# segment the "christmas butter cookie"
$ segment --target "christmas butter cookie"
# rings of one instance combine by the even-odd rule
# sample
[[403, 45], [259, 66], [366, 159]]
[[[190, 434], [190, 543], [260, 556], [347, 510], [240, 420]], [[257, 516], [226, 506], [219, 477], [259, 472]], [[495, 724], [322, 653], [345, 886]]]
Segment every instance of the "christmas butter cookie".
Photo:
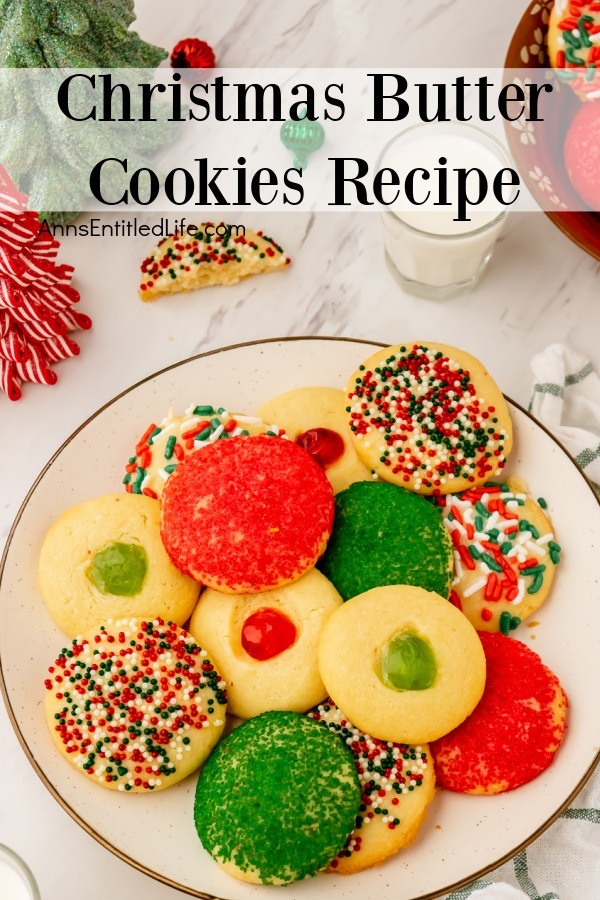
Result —
[[453, 574], [452, 545], [443, 523], [440, 511], [424, 498], [391, 484], [383, 482], [360, 482], [352, 485], [335, 497], [335, 515], [333, 531], [325, 553], [317, 566], [331, 581], [345, 600], [378, 586], [389, 584], [417, 585], [448, 598]]
[[125, 617], [161, 617], [182, 625], [191, 614], [198, 596], [198, 584], [180, 573], [170, 561], [160, 537], [160, 506], [147, 497], [124, 494], [112, 494], [87, 501], [68, 510], [49, 529], [42, 546], [39, 563], [39, 585], [42, 596], [55, 623], [70, 637], [74, 637], [107, 620]]
[[209, 588], [203, 593], [190, 622], [190, 631], [215, 662], [227, 685], [230, 712], [246, 719], [265, 711], [280, 709], [304, 712], [324, 698], [327, 693], [320, 677], [318, 666], [318, 642], [325, 621], [343, 601], [331, 583], [314, 568], [294, 582], [275, 590], [260, 594], [226, 595]]
[[544, 510], [547, 505], [543, 498], [536, 502], [510, 483], [492, 483], [454, 495], [439, 496], [436, 501], [441, 505], [445, 524], [451, 534], [454, 551], [456, 575], [450, 599], [479, 630], [508, 632], [517, 628], [521, 621], [533, 613], [547, 597], [560, 556], [561, 548], [555, 539], [551, 522]]
[[136, 445], [135, 454], [129, 459], [123, 481], [129, 493], [143, 494], [154, 499], [161, 499], [165, 482], [181, 461], [192, 453], [216, 441], [249, 434], [264, 434], [284, 437], [283, 432], [276, 426], [267, 425], [258, 417], [233, 414], [223, 408], [205, 404], [193, 404], [180, 416], [171, 410], [159, 425], [152, 423], [146, 430]]
[[352, 754], [336, 736], [304, 715], [281, 711], [265, 713], [240, 725], [219, 745], [209, 759], [198, 780], [194, 811], [197, 832], [204, 847], [230, 875], [247, 882], [267, 884], [285, 884], [302, 879], [324, 869], [341, 850], [355, 825], [361, 799], [361, 792]]
[[125, 619], [108, 622], [73, 640], [57, 657], [45, 682], [46, 694], [45, 706], [47, 723], [56, 747], [73, 766], [90, 780], [112, 790], [139, 792], [157, 791], [175, 784], [201, 765], [219, 739], [225, 725], [226, 695], [223, 682], [206, 654], [187, 633], [172, 623], [161, 620]]
[[345, 396], [343, 391], [325, 387], [305, 387], [289, 391], [270, 400], [259, 409], [259, 415], [266, 420], [275, 422], [285, 430], [286, 434], [306, 449], [322, 465], [335, 493], [344, 489], [354, 482], [372, 479], [372, 473], [359, 461], [351, 440], [345, 410]]
[[596, 67], [600, 59], [600, 5], [593, 0], [555, 0], [551, 11], [548, 29], [547, 42], [551, 65], [556, 69], [561, 80], [567, 81], [582, 100], [594, 100], [600, 97], [600, 82], [596, 73]]
[[287, 266], [290, 260], [276, 241], [260, 232], [245, 229], [243, 234], [238, 234], [236, 228], [222, 223], [217, 225], [209, 222], [198, 225], [198, 232], [191, 236], [171, 236], [163, 239], [143, 262], [141, 268], [142, 273], [139, 294], [142, 300], [151, 301], [161, 296], [221, 284], [234, 284], [247, 277], [262, 273], [274, 272]]
[[177, 568], [204, 584], [225, 593], [254, 593], [272, 589], [295, 580], [312, 567], [325, 548], [332, 526], [334, 507], [332, 488], [321, 468], [309, 454], [292, 442], [259, 435], [238, 437], [212, 443], [201, 452], [192, 454], [180, 464], [166, 483], [162, 499], [161, 532], [166, 549]]
[[447, 733], [463, 721], [475, 707], [482, 694], [485, 681], [485, 658], [477, 633], [466, 617], [439, 595], [413, 586], [392, 585], [373, 589], [350, 600], [333, 613], [324, 625], [319, 648], [319, 665], [322, 678], [330, 697], [360, 730], [380, 740], [421, 745]]
[[380, 863], [400, 850], [414, 839], [425, 816], [426, 810], [435, 793], [435, 776], [427, 744], [415, 746], [382, 741], [365, 734], [353, 725], [329, 698], [322, 704], [308, 712], [308, 716], [321, 723], [338, 736], [352, 751], [362, 791], [360, 811], [354, 828], [343, 849], [330, 864], [329, 871], [345, 874], [351, 874]]
[[348, 384], [349, 403], [346, 407], [355, 448], [364, 464], [384, 479], [424, 494], [456, 492], [468, 487], [478, 485], [501, 473], [512, 445], [512, 427], [506, 403], [494, 381], [479, 361], [463, 351], [438, 343], [411, 342], [378, 350], [354, 374]]
[[499, 634], [481, 632], [480, 637], [486, 657], [487, 679], [482, 699], [472, 714], [456, 729], [431, 745], [438, 783], [448, 790], [472, 794], [495, 794], [514, 789], [536, 777], [550, 765], [563, 739], [566, 726], [567, 699], [558, 679], [542, 662], [539, 656], [522, 643]]

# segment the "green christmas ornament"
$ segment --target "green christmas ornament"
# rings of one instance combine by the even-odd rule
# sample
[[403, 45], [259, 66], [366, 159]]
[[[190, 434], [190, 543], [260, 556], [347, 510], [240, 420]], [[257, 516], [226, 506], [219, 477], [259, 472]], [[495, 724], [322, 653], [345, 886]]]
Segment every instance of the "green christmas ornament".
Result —
[[320, 122], [306, 119], [308, 109], [304, 108], [298, 121], [289, 119], [282, 126], [280, 133], [281, 140], [285, 147], [293, 151], [295, 155], [294, 160], [294, 168], [303, 169], [307, 166], [308, 155], [322, 147], [325, 140], [325, 131]]
[[[144, 42], [129, 26], [135, 19], [134, 0], [0, 0], [0, 75], [2, 69], [134, 69], [132, 81], [150, 80], [153, 71], [167, 55], [167, 51]], [[56, 210], [67, 195], [74, 210], [83, 203], [82, 178], [98, 161], [98, 131], [81, 123], [69, 122], [56, 107], [55, 79], [49, 74], [48, 81], [40, 83], [39, 91], [46, 95], [38, 98], [28, 82], [16, 83], [7, 78], [0, 83], [0, 159], [21, 191], [29, 195], [31, 206], [39, 210]], [[120, 139], [118, 156], [129, 158], [131, 164], [144, 165], [145, 154], [165, 143], [167, 130], [150, 125], [147, 130], [143, 126]], [[41, 212], [50, 224], [66, 224], [77, 218], [78, 212]], [[60, 72], [55, 77], [60, 83]]]

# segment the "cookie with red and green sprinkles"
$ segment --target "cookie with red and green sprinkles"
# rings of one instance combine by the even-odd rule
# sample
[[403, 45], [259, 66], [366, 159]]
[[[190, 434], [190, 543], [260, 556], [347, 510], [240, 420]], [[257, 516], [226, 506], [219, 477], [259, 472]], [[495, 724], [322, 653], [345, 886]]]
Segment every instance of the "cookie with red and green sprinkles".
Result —
[[451, 536], [455, 561], [455, 576], [450, 597], [451, 602], [464, 612], [474, 626], [480, 631], [501, 631], [505, 635], [514, 630], [543, 603], [548, 595], [561, 554], [561, 545], [557, 543], [548, 513], [546, 500], [540, 497], [537, 502], [524, 491], [522, 483], [516, 478], [506, 482], [491, 482], [455, 495], [441, 495], [435, 499], [441, 507], [445, 524]]
[[379, 350], [361, 365], [349, 380], [347, 411], [351, 433], [357, 454], [366, 466], [383, 479], [423, 494], [444, 494], [479, 485], [500, 475], [512, 446], [512, 424], [504, 397], [482, 363], [468, 353], [444, 344], [429, 342], [409, 342]]
[[202, 764], [218, 741], [224, 728], [227, 698], [225, 685], [205, 652], [186, 631], [162, 620], [123, 619], [111, 621], [73, 640], [63, 648], [47, 672], [45, 702], [46, 720], [56, 747], [69, 763], [90, 780], [110, 790], [143, 793], [162, 790], [180, 781]]
[[552, 8], [548, 27], [547, 44], [551, 64], [557, 71], [559, 78], [569, 84], [582, 100], [597, 100], [600, 96], [600, 84], [596, 68], [600, 60], [600, 4], [594, 0], [555, 0]]
[[261, 232], [220, 223], [206, 222], [197, 226], [197, 231], [191, 235], [175, 235], [162, 239], [141, 264], [141, 281], [138, 293], [143, 301], [151, 301], [161, 296], [216, 285], [234, 284], [247, 277], [258, 274], [278, 271], [288, 266], [290, 261], [277, 241]]
[[567, 697], [556, 675], [544, 665], [540, 657], [520, 641], [510, 639], [503, 635], [480, 632], [479, 636], [485, 653], [487, 674], [485, 688], [480, 702], [468, 718], [454, 730], [431, 744], [438, 784], [445, 789], [467, 794], [495, 794], [515, 789], [537, 777], [552, 763], [565, 734], [567, 713]]
[[342, 849], [355, 825], [361, 801], [361, 790], [351, 749], [327, 729], [303, 715], [290, 712], [266, 712], [238, 726], [216, 749], [207, 762], [198, 780], [194, 810], [196, 829], [203, 845], [228, 874], [250, 883], [281, 885], [304, 879], [326, 868]]
[[225, 441], [215, 441], [200, 452], [192, 454], [180, 464], [166, 483], [161, 504], [161, 531], [163, 542], [172, 561], [179, 570], [205, 585], [223, 593], [241, 594], [268, 591], [296, 580], [313, 566], [324, 550], [331, 533], [334, 511], [333, 492], [325, 473], [309, 453], [291, 441], [257, 435], [236, 437]]
[[328, 871], [344, 874], [352, 874], [380, 863], [394, 855], [414, 839], [424, 819], [427, 808], [435, 793], [435, 777], [428, 745], [409, 745], [382, 741], [361, 732], [329, 698], [306, 714], [338, 736], [352, 752], [362, 791], [361, 804], [355, 827], [342, 850], [330, 864]]
[[453, 576], [453, 559], [452, 546], [439, 509], [432, 505], [428, 500], [398, 486], [381, 481], [364, 481], [353, 484], [335, 496], [335, 516], [332, 534], [323, 557], [318, 561], [318, 568], [334, 585], [345, 601], [373, 588], [391, 584], [414, 585], [448, 598]]
[[276, 425], [266, 424], [261, 418], [228, 412], [224, 407], [207, 404], [191, 404], [181, 416], [171, 410], [159, 425], [151, 423], [137, 442], [134, 453], [129, 459], [123, 480], [127, 492], [147, 496], [160, 500], [165, 483], [180, 462], [192, 453], [217, 441], [239, 436], [262, 434], [285, 437], [284, 431]]

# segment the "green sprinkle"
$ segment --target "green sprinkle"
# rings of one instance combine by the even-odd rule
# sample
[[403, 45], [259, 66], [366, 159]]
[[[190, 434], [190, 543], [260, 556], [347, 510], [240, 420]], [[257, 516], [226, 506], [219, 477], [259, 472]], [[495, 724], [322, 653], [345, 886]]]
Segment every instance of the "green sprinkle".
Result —
[[499, 629], [503, 635], [508, 636], [510, 629], [511, 620], [511, 616], [509, 612], [505, 611], [500, 614], [499, 620]]
[[519, 626], [521, 624], [521, 620], [518, 616], [514, 616], [510, 618], [510, 630], [516, 630]]
[[[585, 67], [585, 60], [575, 54], [573, 46], [566, 47], [565, 56], [566, 60], [574, 66], [581, 67]], [[570, 33], [565, 31], [563, 34], [565, 36]]]
[[562, 33], [565, 43], [569, 44], [571, 48], [576, 49], [581, 49], [582, 45], [580, 40], [568, 30], [564, 30]]
[[478, 560], [481, 558], [481, 553], [477, 548], [475, 545], [469, 545], [468, 550], [470, 554], [473, 559]]
[[125, 484], [129, 484], [129, 483], [131, 479], [131, 475], [132, 474], [128, 473], [124, 476], [122, 483]]
[[200, 441], [208, 439], [212, 433], [212, 427], [208, 425], [205, 429], [195, 436], [194, 441]]
[[219, 418], [216, 417], [212, 419], [210, 423], [213, 429], [217, 428], [222, 424]]
[[562, 548], [561, 547], [557, 542], [553, 541], [549, 541], [548, 544], [550, 550], [556, 552], [556, 553], [560, 553]]
[[165, 448], [164, 455], [165, 459], [171, 459], [173, 455], [175, 446], [177, 442], [177, 438], [175, 435], [171, 435], [167, 440]]
[[202, 406], [198, 405], [193, 411], [194, 416], [212, 416], [214, 413], [214, 406]]
[[560, 554], [554, 550], [550, 551], [550, 556], [551, 562], [555, 565], [557, 565], [560, 561]]
[[177, 467], [177, 463], [173, 463], [168, 465], [164, 467], [164, 471], [168, 473], [168, 474], [172, 474], [175, 470]]
[[527, 590], [528, 594], [536, 594], [541, 588], [543, 583], [544, 577], [542, 573], [538, 573], [535, 577], [533, 583], [529, 586]]
[[580, 17], [578, 24], [578, 29], [581, 41], [583, 47], [588, 48], [592, 46], [592, 43], [590, 39], [584, 24], [583, 17]]
[[537, 501], [539, 505], [542, 509], [547, 509], [548, 507], [547, 501], [542, 497], [539, 497]]
[[501, 566], [494, 560], [492, 556], [486, 553], [481, 553], [481, 561], [485, 563], [492, 571], [499, 572], [503, 571]]
[[503, 555], [507, 555], [510, 550], [512, 549], [512, 545], [510, 541], [506, 541], [500, 546], [500, 550]]
[[529, 575], [535, 576], [542, 573], [546, 570], [546, 566], [542, 564], [523, 570], [524, 574]]
[[489, 511], [481, 501], [476, 501], [475, 508], [479, 514], [485, 518], [488, 518], [492, 515]]
[[484, 525], [483, 520], [483, 518], [479, 516], [476, 516], [474, 520], [475, 528], [476, 532], [483, 532]]
[[129, 458], [129, 464], [133, 464], [137, 462], [137, 456], [132, 456], [134, 457]]
[[162, 429], [160, 427], [156, 427], [151, 434], [148, 439], [148, 443], [150, 446], [153, 442], [154, 437], [155, 437], [159, 434], [160, 434]]

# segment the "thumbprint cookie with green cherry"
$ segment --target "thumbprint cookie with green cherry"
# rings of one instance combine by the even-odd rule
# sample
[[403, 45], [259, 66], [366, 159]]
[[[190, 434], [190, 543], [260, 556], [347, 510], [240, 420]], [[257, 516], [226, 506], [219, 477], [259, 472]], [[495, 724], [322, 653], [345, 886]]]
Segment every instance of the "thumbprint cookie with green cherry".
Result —
[[441, 506], [445, 524], [452, 538], [456, 574], [450, 598], [479, 631], [500, 631], [505, 634], [515, 629], [542, 604], [548, 595], [561, 554], [561, 546], [557, 543], [544, 498], [535, 501], [522, 490], [522, 484], [514, 478], [505, 483], [490, 483], [453, 495], [437, 496], [437, 503]]
[[180, 415], [171, 410], [158, 426], [154, 422], [144, 431], [135, 447], [134, 455], [129, 458], [123, 481], [127, 492], [145, 495], [154, 499], [161, 499], [165, 483], [180, 462], [192, 453], [217, 441], [244, 435], [266, 434], [270, 436], [284, 436], [279, 427], [268, 425], [258, 417], [230, 413], [224, 407], [207, 404], [193, 404]]
[[318, 645], [323, 626], [329, 617], [343, 602], [331, 583], [317, 569], [312, 569], [295, 582], [269, 592], [239, 595], [223, 594], [211, 589], [204, 591], [191, 618], [189, 629], [215, 662], [227, 686], [230, 713], [243, 718], [250, 718], [268, 710], [282, 709], [302, 712], [320, 702], [327, 694], [318, 670]]
[[161, 534], [169, 556], [178, 569], [203, 584], [223, 593], [241, 594], [266, 591], [294, 581], [312, 567], [325, 548], [333, 524], [334, 504], [332, 489], [321, 467], [306, 451], [291, 441], [257, 435], [242, 436], [214, 442], [200, 452], [192, 454], [180, 464], [166, 483], [161, 504]]
[[207, 654], [184, 629], [160, 619], [150, 620], [132, 618], [108, 622], [75, 639], [63, 648], [48, 672], [45, 705], [47, 723], [55, 745], [68, 762], [91, 781], [111, 790], [142, 793], [162, 790], [180, 781], [202, 764], [218, 741], [224, 728], [227, 700], [225, 686]]
[[512, 446], [512, 426], [507, 405], [501, 392], [481, 362], [466, 352], [446, 345], [430, 342], [410, 342], [379, 350], [366, 360], [351, 377], [347, 387], [348, 398], [347, 409], [349, 425], [356, 452], [364, 464], [381, 478], [423, 494], [450, 493], [481, 484], [501, 474]]
[[203, 846], [227, 873], [243, 881], [259, 884], [283, 885], [303, 879], [325, 869], [343, 848], [355, 825], [361, 801], [361, 790], [351, 750], [336, 735], [304, 715], [283, 711], [264, 713], [242, 724], [219, 744], [208, 760], [198, 779], [194, 810], [196, 829]]
[[70, 637], [75, 637], [108, 620], [126, 617], [160, 617], [181, 625], [188, 619], [195, 605], [199, 590], [195, 582], [181, 574], [171, 562], [160, 538], [160, 505], [148, 497], [122, 493], [108, 495], [87, 501], [68, 510], [51, 526], [42, 545], [39, 563], [39, 585], [42, 596], [55, 623]]
[[323, 468], [336, 494], [355, 482], [373, 479], [373, 474], [358, 458], [351, 439], [345, 410], [346, 400], [343, 390], [326, 387], [302, 387], [281, 394], [267, 402], [259, 409], [258, 414], [267, 421], [276, 422], [290, 438], [305, 448]]
[[352, 751], [362, 791], [361, 804], [355, 827], [342, 850], [330, 864], [328, 871], [343, 874], [351, 874], [379, 864], [409, 844], [416, 836], [435, 792], [435, 776], [428, 744], [413, 746], [379, 740], [361, 732], [329, 698], [306, 714], [337, 735]]
[[393, 584], [415, 585], [448, 598], [453, 576], [453, 560], [452, 545], [440, 511], [426, 499], [395, 485], [384, 482], [364, 481], [352, 485], [335, 496], [335, 515], [333, 531], [325, 553], [317, 566], [332, 582], [345, 600], [379, 586]]
[[485, 683], [485, 656], [477, 633], [466, 617], [441, 596], [414, 586], [392, 585], [373, 589], [346, 602], [333, 613], [324, 626], [319, 647], [319, 669], [329, 695], [337, 705], [361, 731], [380, 740], [398, 743], [422, 744], [443, 736], [462, 722], [474, 709], [481, 697]]

